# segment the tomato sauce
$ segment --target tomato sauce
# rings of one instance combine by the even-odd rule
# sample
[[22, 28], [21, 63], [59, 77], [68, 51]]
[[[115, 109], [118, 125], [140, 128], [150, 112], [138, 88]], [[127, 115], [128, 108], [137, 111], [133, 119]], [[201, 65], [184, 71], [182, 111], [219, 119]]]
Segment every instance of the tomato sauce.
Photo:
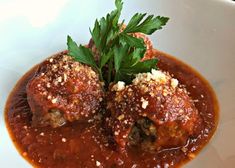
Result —
[[184, 147], [175, 148], [159, 151], [155, 153], [142, 152], [137, 149], [127, 149], [123, 151], [116, 150], [114, 143], [106, 133], [99, 121], [92, 123], [73, 122], [58, 128], [46, 127], [39, 128], [31, 126], [32, 114], [27, 101], [26, 88], [27, 83], [33, 76], [38, 67], [36, 66], [29, 71], [20, 79], [8, 98], [5, 109], [5, 119], [8, 130], [12, 139], [20, 154], [31, 163], [34, 167], [51, 168], [73, 168], [77, 167], [86, 168], [99, 167], [108, 168], [123, 167], [130, 168], [155, 167], [159, 168], [164, 167], [178, 167], [195, 157], [198, 152], [208, 143], [216, 129], [218, 121], [218, 103], [215, 95], [209, 83], [198, 73], [190, 67], [182, 62], [164, 53], [155, 50], [154, 53], [159, 60], [158, 67], [162, 70], [167, 71], [180, 81], [187, 89], [195, 103], [195, 105], [204, 121], [204, 125], [199, 136], [193, 139], [189, 139], [187, 143]]

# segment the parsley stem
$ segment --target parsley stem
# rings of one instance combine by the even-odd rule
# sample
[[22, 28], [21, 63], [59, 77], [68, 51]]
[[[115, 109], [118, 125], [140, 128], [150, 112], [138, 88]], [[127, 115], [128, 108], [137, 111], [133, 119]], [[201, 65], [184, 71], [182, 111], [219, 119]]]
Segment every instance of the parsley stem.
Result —
[[101, 81], [104, 81], [101, 68], [97, 68], [100, 78]]
[[113, 60], [112, 58], [109, 62], [108, 67], [108, 85], [111, 81], [112, 72], [113, 66]]

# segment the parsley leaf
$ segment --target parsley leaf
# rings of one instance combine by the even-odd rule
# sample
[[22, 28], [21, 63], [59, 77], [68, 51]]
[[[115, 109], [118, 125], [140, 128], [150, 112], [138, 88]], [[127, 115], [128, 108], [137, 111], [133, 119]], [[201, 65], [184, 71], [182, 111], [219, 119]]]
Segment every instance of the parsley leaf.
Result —
[[141, 48], [146, 48], [144, 42], [145, 41], [141, 38], [137, 38], [127, 34], [121, 33], [120, 35], [120, 39], [121, 43], [124, 43], [122, 44], [126, 43], [132, 47]]
[[151, 69], [156, 69], [157, 59], [153, 59], [149, 60], [141, 61], [141, 59], [143, 56], [145, 52], [145, 49], [139, 49], [141, 48], [136, 49], [132, 48], [127, 44], [125, 45], [115, 46], [114, 51], [114, 58], [115, 70], [116, 72], [114, 81], [117, 82], [117, 81], [121, 81], [130, 82], [134, 77], [134, 75], [138, 73], [142, 73], [151, 71]]
[[114, 39], [115, 33], [116, 35], [119, 31], [119, 29], [118, 22], [120, 17], [121, 11], [123, 7], [123, 2], [120, 0], [116, 0], [115, 2], [116, 8], [115, 10], [100, 19], [100, 21], [96, 20], [93, 30], [91, 32], [91, 28], [90, 30], [92, 37], [93, 40], [97, 48], [100, 52], [102, 55], [102, 52], [108, 48], [107, 45]]
[[150, 72], [152, 68], [153, 69], [154, 69], [158, 68], [156, 66], [158, 61], [155, 57], [155, 59], [147, 60], [140, 62], [139, 62], [136, 64], [130, 67], [123, 68], [121, 71], [124, 73], [129, 73], [134, 74], [141, 73]]
[[115, 46], [114, 49], [114, 65], [116, 72], [118, 72], [121, 66], [121, 64], [123, 60], [123, 58], [127, 56], [128, 48], [127, 44], [126, 46], [120, 46], [122, 47]]
[[112, 50], [110, 51], [106, 54], [103, 54], [101, 58], [100, 64], [100, 68], [103, 68], [105, 65], [113, 55], [113, 51]]
[[147, 16], [147, 17], [145, 20], [144, 18], [146, 15], [146, 13], [142, 14], [138, 13], [136, 13], [131, 19], [126, 27], [124, 31], [126, 33], [132, 33], [139, 32], [150, 35], [157, 30], [162, 29], [163, 26], [168, 22], [169, 18], [167, 17], [163, 17], [159, 16], [155, 17], [152, 15]]
[[128, 83], [134, 78], [135, 74], [140, 73], [148, 72], [155, 67], [156, 69], [157, 59], [153, 59], [142, 61], [146, 51], [146, 45], [142, 38], [133, 37], [132, 33], [141, 33], [149, 35], [157, 30], [161, 29], [167, 22], [170, 18], [159, 16], [156, 17], [152, 15], [137, 13], [133, 16], [123, 31], [124, 20], [120, 22], [119, 20], [123, 6], [122, 0], [115, 0], [116, 9], [112, 11], [105, 16], [100, 19], [95, 21], [94, 28], [90, 31], [94, 44], [98, 51], [98, 61], [95, 61], [94, 56], [90, 49], [82, 45], [78, 46], [69, 35], [67, 39], [68, 51], [68, 55], [72, 56], [75, 60], [85, 64], [89, 65], [95, 69], [99, 74], [102, 81], [108, 86], [110, 82], [114, 82], [123, 81]]
[[70, 36], [67, 36], [68, 55], [69, 55], [75, 59], [77, 61], [91, 66], [96, 69], [98, 69], [98, 68], [95, 62], [92, 52], [87, 48], [81, 45], [78, 47], [76, 43], [77, 42], [74, 42]]

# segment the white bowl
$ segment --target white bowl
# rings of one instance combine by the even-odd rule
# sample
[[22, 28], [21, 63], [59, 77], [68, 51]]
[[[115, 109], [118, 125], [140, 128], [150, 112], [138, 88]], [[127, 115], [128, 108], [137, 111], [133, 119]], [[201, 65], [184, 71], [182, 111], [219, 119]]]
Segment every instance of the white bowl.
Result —
[[[170, 21], [164, 29], [151, 36], [156, 48], [177, 57], [192, 66], [205, 76], [212, 85], [218, 97], [220, 105], [220, 120], [218, 128], [210, 143], [206, 146], [194, 160], [185, 165], [185, 167], [192, 168], [205, 167], [222, 168], [231, 168], [235, 163], [235, 145], [234, 141], [235, 137], [235, 84], [235, 3], [229, 0], [179, 0], [175, 1], [169, 0], [144, 0], [128, 1], [126, 0], [122, 17], [127, 20], [136, 12], [144, 12], [162, 15], [170, 17]], [[0, 126], [0, 146], [1, 152], [0, 163], [1, 167], [14, 167], [21, 168], [32, 167], [18, 153], [13, 145], [5, 127], [3, 115], [4, 107], [7, 97], [19, 78], [34, 65], [40, 62], [46, 57], [66, 48], [66, 36], [69, 34], [80, 43], [87, 43], [90, 37], [88, 27], [93, 27], [94, 19], [103, 16], [114, 7], [113, 1], [107, 0], [85, 0], [87, 1], [65, 0], [49, 1], [45, 0], [37, 1], [23, 0], [19, 1], [15, 0], [8, 1], [0, 0], [0, 60], [0, 107], [1, 111]]]

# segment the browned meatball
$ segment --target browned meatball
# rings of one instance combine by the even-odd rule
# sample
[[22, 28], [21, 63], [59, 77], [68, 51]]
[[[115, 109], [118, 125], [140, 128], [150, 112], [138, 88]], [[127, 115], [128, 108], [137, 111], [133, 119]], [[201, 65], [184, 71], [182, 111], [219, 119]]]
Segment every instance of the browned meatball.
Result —
[[41, 64], [38, 71], [34, 77], [30, 80], [27, 86], [27, 97], [32, 113], [33, 113], [32, 124], [36, 126], [45, 126], [50, 125], [53, 127], [58, 127], [64, 124], [68, 121], [72, 122], [76, 120], [84, 121], [89, 119], [93, 117], [100, 107], [100, 104], [103, 98], [103, 91], [101, 82], [99, 81], [99, 77], [97, 73], [90, 67], [74, 61], [71, 57], [63, 54], [59, 54], [47, 59]]
[[[146, 51], [144, 56], [142, 60], [151, 59], [153, 55], [153, 45], [151, 41], [145, 34], [141, 33], [133, 33], [129, 34], [132, 35], [132, 36], [137, 38], [141, 38], [143, 39], [146, 46]], [[99, 52], [96, 47], [93, 40], [91, 39], [88, 45], [88, 46], [92, 51], [94, 54], [95, 60], [98, 61], [100, 56], [99, 53]], [[120, 31], [124, 31], [122, 30], [127, 26], [123, 26]]]
[[135, 33], [131, 34], [132, 36], [137, 38], [141, 38], [143, 39], [146, 46], [146, 51], [144, 56], [142, 60], [152, 59], [153, 53], [153, 46], [152, 42], [145, 34], [141, 33]]
[[125, 86], [125, 83], [121, 82], [110, 86], [110, 92], [108, 96], [108, 101], [107, 108], [110, 112], [110, 116], [106, 118], [107, 125], [113, 131], [114, 137], [117, 143], [121, 148], [125, 148], [127, 146], [141, 146], [142, 149], [152, 151], [181, 146], [185, 145], [189, 138], [197, 135], [202, 121], [198, 112], [194, 105], [193, 100], [189, 97], [185, 88], [180, 87], [177, 80], [173, 78], [168, 74], [162, 71], [152, 70], [152, 73], [146, 73], [138, 74], [130, 85]]

